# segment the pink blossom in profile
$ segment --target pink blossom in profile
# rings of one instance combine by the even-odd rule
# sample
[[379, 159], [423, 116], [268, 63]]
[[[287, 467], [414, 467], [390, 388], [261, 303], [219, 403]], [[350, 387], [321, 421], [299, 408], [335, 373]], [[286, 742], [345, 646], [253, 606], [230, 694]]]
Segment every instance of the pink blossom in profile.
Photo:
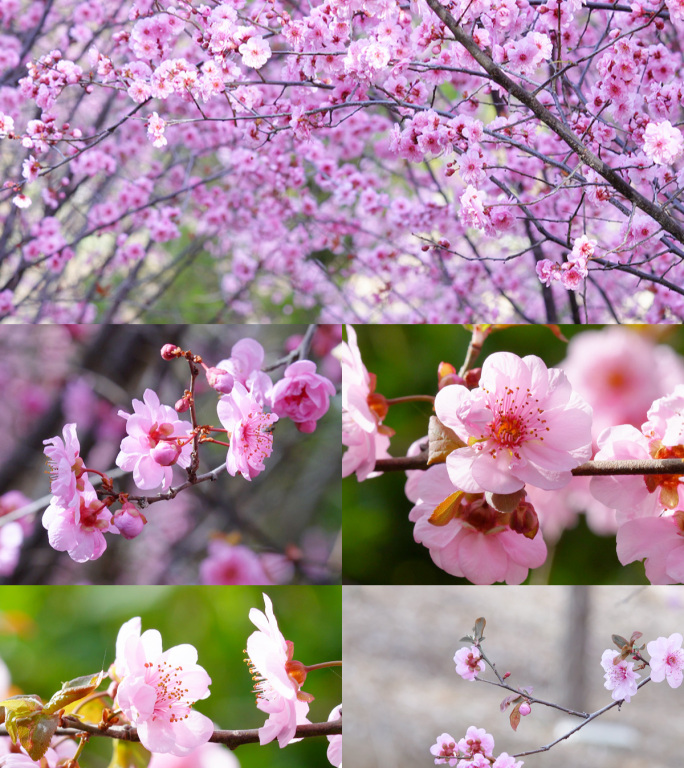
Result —
[[283, 378], [274, 385], [269, 397], [273, 412], [279, 416], [288, 418], [295, 422], [299, 431], [310, 434], [315, 430], [317, 421], [329, 410], [329, 398], [335, 394], [335, 386], [326, 378], [316, 373], [316, 364], [308, 360], [300, 360], [290, 365], [285, 369]]
[[113, 666], [115, 675], [122, 677], [116, 692], [116, 704], [137, 729], [141, 742], [149, 751], [185, 756], [209, 741], [214, 729], [212, 720], [191, 708], [196, 701], [208, 697], [211, 680], [205, 670], [197, 664], [197, 651], [191, 644], [182, 644], [163, 652], [161, 634], [153, 629], [140, 633], [140, 619], [133, 619], [123, 625], [117, 639], [117, 657]]
[[438, 567], [455, 576], [466, 578], [476, 584], [491, 584], [497, 581], [520, 585], [527, 577], [529, 569], [538, 567], [546, 561], [547, 549], [539, 530], [532, 539], [513, 530], [502, 519], [500, 513], [488, 504], [482, 495], [463, 496], [457, 513], [446, 520], [434, 521], [435, 509], [458, 491], [451, 481], [445, 464], [430, 466], [416, 481], [411, 480], [414, 505], [408, 518], [415, 523], [414, 539], [428, 548], [432, 559]]
[[48, 459], [51, 481], [51, 493], [60, 501], [67, 505], [75, 504], [79, 487], [83, 489], [83, 477], [85, 464], [80, 456], [80, 446], [76, 431], [76, 423], [65, 424], [62, 431], [63, 439], [57, 436], [44, 441], [45, 448], [44, 452]]
[[275, 582], [268, 576], [259, 555], [245, 545], [233, 544], [223, 538], [209, 542], [208, 549], [208, 557], [200, 563], [199, 570], [201, 584], [265, 585], [271, 585]]
[[485, 671], [485, 663], [481, 656], [479, 649], [474, 645], [469, 648], [461, 648], [455, 654], [454, 659], [456, 671], [463, 679], [471, 681], [475, 680], [478, 674]]
[[338, 346], [337, 355], [342, 365], [342, 442], [347, 448], [342, 460], [342, 476], [345, 477], [355, 472], [358, 480], [362, 481], [374, 475], [373, 470], [377, 459], [389, 457], [388, 451], [390, 439], [389, 431], [381, 423], [386, 413], [387, 406], [382, 404], [383, 397], [375, 394], [375, 375], [369, 373], [363, 363], [358, 346], [356, 333], [352, 325], [346, 325], [348, 342]]
[[286, 641], [279, 629], [270, 598], [264, 593], [266, 614], [255, 608], [250, 610], [249, 618], [258, 629], [247, 640], [248, 663], [255, 681], [258, 708], [269, 715], [268, 721], [259, 729], [260, 743], [264, 745], [277, 738], [281, 748], [286, 746], [294, 737], [297, 725], [309, 722], [306, 717], [312, 696], [300, 690], [306, 679], [306, 671], [302, 664], [293, 660], [294, 646], [291, 641]]
[[520, 357], [509, 352], [498, 352], [489, 356], [483, 364], [479, 387], [473, 390], [457, 384], [445, 387], [436, 395], [435, 408], [438, 418], [455, 432], [467, 445], [452, 452], [447, 459], [447, 467], [453, 484], [467, 492], [489, 491], [506, 494], [522, 489], [526, 483], [547, 490], [561, 489], [572, 477], [570, 470], [591, 458], [591, 408], [572, 388], [565, 374], [557, 369], [548, 369], [543, 361], [535, 356]]
[[684, 650], [682, 650], [682, 643], [683, 639], [681, 633], [674, 633], [667, 638], [661, 637], [648, 643], [647, 648], [650, 658], [651, 679], [655, 682], [661, 682], [666, 679], [670, 687], [675, 688], [679, 687], [682, 683], [684, 671]]
[[622, 523], [618, 530], [616, 540], [618, 558], [623, 565], [640, 560], [644, 560], [646, 576], [651, 584], [665, 584], [684, 583], [684, 514], [678, 511], [674, 515], [670, 513], [653, 517], [638, 517]]
[[209, 742], [195, 749], [190, 755], [180, 756], [156, 753], [152, 754], [148, 768], [240, 768], [240, 764], [235, 753], [226, 747], [216, 743]]
[[264, 405], [273, 385], [269, 375], [262, 371], [265, 355], [262, 345], [254, 339], [246, 338], [238, 341], [231, 349], [231, 357], [220, 361], [215, 367], [226, 371], [232, 375], [234, 381], [242, 384], [260, 404]]
[[223, 425], [230, 434], [230, 445], [228, 449], [226, 461], [227, 470], [232, 477], [239, 473], [247, 480], [251, 480], [265, 469], [263, 461], [272, 454], [273, 435], [269, 428], [278, 420], [278, 415], [264, 413], [262, 406], [242, 384], [236, 381], [230, 395], [222, 396], [217, 407], [218, 416]]
[[571, 338], [568, 345], [566, 358], [560, 365], [568, 377], [574, 390], [587, 401], [593, 410], [592, 434], [595, 440], [605, 428], [624, 424], [640, 427], [646, 418], [647, 412], [655, 400], [670, 393], [678, 383], [684, 383], [684, 361], [669, 345], [655, 344], [648, 337], [625, 326], [610, 326], [601, 330], [580, 332]]
[[[338, 735], [328, 736], [329, 745], [327, 751], [327, 757], [330, 763], [337, 768], [341, 768], [342, 764], [342, 734], [336, 734]], [[333, 709], [329, 716], [328, 721], [334, 721], [340, 718], [342, 714], [342, 703]]]
[[[189, 467], [193, 447], [190, 441], [179, 447], [177, 438], [186, 438], [191, 431], [191, 425], [178, 419], [178, 414], [172, 407], [161, 404], [157, 393], [148, 388], [144, 394], [143, 401], [133, 400], [133, 415], [121, 410], [117, 414], [126, 420], [127, 437], [121, 441], [121, 450], [116, 459], [116, 464], [122, 469], [133, 472], [133, 478], [137, 487], [144, 490], [152, 490], [160, 486], [164, 489], [170, 487], [172, 476], [172, 465], [176, 463], [181, 467]], [[173, 456], [167, 456], [167, 451], [171, 452]]]
[[456, 766], [459, 758], [456, 740], [449, 733], [442, 733], [437, 739], [435, 744], [430, 747], [430, 752], [435, 758], [435, 764], [447, 764], [450, 766]]
[[68, 552], [70, 558], [78, 563], [82, 563], [99, 558], [107, 547], [104, 533], [118, 533], [117, 529], [111, 524], [112, 514], [98, 498], [95, 490], [88, 480], [84, 480], [84, 490], [77, 491], [75, 502], [67, 504], [55, 495], [43, 515], [43, 527], [47, 529], [50, 546], [60, 552]]
[[617, 701], [621, 701], [630, 702], [632, 696], [637, 693], [637, 680], [642, 676], [634, 671], [634, 663], [626, 660], [622, 660], [616, 664], [613, 663], [615, 658], [619, 656], [619, 651], [608, 649], [603, 652], [601, 660], [601, 664], [605, 672], [604, 676], [605, 680], [604, 687], [611, 691], [612, 698]]

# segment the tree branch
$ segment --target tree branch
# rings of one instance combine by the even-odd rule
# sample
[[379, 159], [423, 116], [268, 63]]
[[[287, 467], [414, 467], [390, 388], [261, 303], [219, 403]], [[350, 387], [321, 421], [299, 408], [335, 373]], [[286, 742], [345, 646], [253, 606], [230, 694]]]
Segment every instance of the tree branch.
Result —
[[[659, 475], [663, 474], [684, 475], [684, 459], [654, 459], [652, 460], [591, 461], [587, 462], [571, 470], [573, 476], [641, 475]], [[376, 460], [374, 471], [381, 472], [416, 470], [428, 470], [428, 454], [426, 450], [415, 456]]]
[[[66, 715], [61, 718], [64, 726], [57, 729], [57, 735], [76, 736], [83, 732], [96, 736], [138, 742], [139, 738], [136, 728], [129, 725], [123, 726], [112, 726], [103, 730], [94, 724], [82, 722], [77, 717]], [[216, 729], [209, 741], [226, 745], [231, 749], [246, 744], [259, 742], [259, 729], [239, 730], [224, 730]], [[342, 733], [342, 718], [334, 721], [306, 724], [298, 726], [295, 733], [295, 738], [306, 738], [337, 735]], [[0, 735], [8, 735], [5, 727], [0, 727]]]
[[649, 200], [636, 190], [600, 158], [588, 149], [566, 124], [553, 114], [534, 96], [505, 73], [459, 24], [452, 14], [437, 0], [426, 0], [427, 5], [431, 8], [452, 34], [456, 42], [460, 43], [482, 67], [490, 78], [533, 112], [537, 118], [545, 124], [570, 147], [580, 160], [598, 173], [618, 192], [650, 216], [679, 242], [684, 244], [684, 227], [678, 222], [671, 218], [663, 208]]

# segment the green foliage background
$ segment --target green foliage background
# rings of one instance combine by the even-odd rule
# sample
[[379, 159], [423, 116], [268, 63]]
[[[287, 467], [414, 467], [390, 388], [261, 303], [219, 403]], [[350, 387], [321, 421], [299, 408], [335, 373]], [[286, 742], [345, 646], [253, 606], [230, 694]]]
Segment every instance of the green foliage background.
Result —
[[[399, 472], [391, 472], [359, 484], [354, 475], [343, 480], [344, 539], [344, 578], [347, 583], [387, 584], [449, 584], [470, 582], [452, 577], [434, 565], [427, 549], [413, 540], [413, 524], [407, 519], [412, 505], [404, 495], [405, 474]], [[437, 368], [441, 361], [449, 362], [459, 369], [464, 359], [471, 333], [461, 325], [405, 325], [355, 326], [359, 348], [367, 369], [377, 375], [377, 391], [388, 398], [414, 394], [436, 394]], [[623, 568], [617, 560], [614, 537], [600, 537], [590, 532], [582, 518], [576, 528], [566, 531], [547, 563], [549, 570], [538, 569], [527, 581], [568, 584], [647, 583], [640, 562]], [[486, 341], [476, 367], [493, 351], [511, 351], [521, 356], [532, 354], [540, 356], [550, 366], [558, 365], [566, 356], [567, 344], [554, 336], [546, 326], [517, 325], [491, 334]], [[397, 432], [391, 441], [390, 452], [393, 456], [403, 456], [412, 442], [426, 435], [431, 408], [429, 403], [413, 402], [392, 406], [384, 423]], [[662, 341], [684, 354], [684, 332], [680, 326], [660, 329], [667, 336]], [[582, 332], [603, 327], [596, 325], [563, 325], [560, 330], [567, 339]]]
[[[0, 587], [0, 656], [10, 669], [13, 686], [47, 700], [66, 680], [105, 669], [114, 661], [116, 636], [122, 623], [135, 616], [142, 616], [142, 630], [156, 628], [161, 632], [164, 649], [187, 642], [198, 648], [199, 662], [212, 677], [211, 696], [195, 707], [224, 729], [245, 729], [263, 726], [266, 716], [256, 708], [250, 673], [244, 660], [247, 637], [256, 629], [247, 616], [252, 606], [264, 610], [262, 588], [245, 586], [179, 587], [69, 586]], [[341, 659], [341, 587], [280, 586], [267, 588], [280, 628], [286, 639], [294, 641], [294, 658], [308, 664]], [[318, 768], [326, 764], [327, 738], [308, 739], [281, 750], [276, 741], [266, 746], [244, 745], [235, 752], [243, 768]], [[341, 668], [318, 670], [309, 674], [304, 689], [316, 697], [310, 707], [309, 719], [313, 722], [326, 721], [332, 708], [341, 702]], [[107, 765], [111, 754], [111, 741], [94, 738], [87, 746], [80, 764], [85, 768], [100, 768]]]

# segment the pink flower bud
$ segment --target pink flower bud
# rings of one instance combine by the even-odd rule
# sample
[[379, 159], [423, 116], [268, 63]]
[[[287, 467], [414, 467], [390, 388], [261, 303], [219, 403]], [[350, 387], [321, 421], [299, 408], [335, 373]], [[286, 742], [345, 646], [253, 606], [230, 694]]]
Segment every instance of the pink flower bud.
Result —
[[117, 510], [112, 518], [112, 523], [119, 531], [124, 538], [129, 539], [133, 539], [139, 535], [147, 521], [143, 514], [130, 502], [125, 502], [121, 509]]
[[176, 463], [181, 453], [181, 447], [175, 442], [161, 441], [150, 450], [150, 455], [155, 462], [162, 466], [170, 466]]
[[519, 710], [519, 712], [521, 716], [525, 716], [529, 715], [531, 711], [531, 707], [529, 703], [530, 702], [524, 702], [520, 705]]
[[177, 412], [184, 412], [190, 409], [190, 401], [187, 397], [183, 397], [175, 403], [174, 408]]
[[206, 375], [209, 385], [215, 390], [224, 394], [231, 394], [234, 384], [234, 379], [230, 372], [221, 368], [211, 367], [206, 370]]
[[171, 360], [177, 357], [182, 354], [182, 350], [176, 345], [172, 344], [165, 344], [161, 349], [161, 355], [164, 360]]

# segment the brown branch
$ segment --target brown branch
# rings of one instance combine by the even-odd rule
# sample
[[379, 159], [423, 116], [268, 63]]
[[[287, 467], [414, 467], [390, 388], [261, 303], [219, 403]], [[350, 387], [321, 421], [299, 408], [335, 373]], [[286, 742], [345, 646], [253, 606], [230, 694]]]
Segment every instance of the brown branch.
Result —
[[[120, 726], [111, 726], [103, 730], [96, 725], [79, 721], [75, 716], [66, 715], [61, 718], [65, 726], [57, 729], [57, 735], [74, 736], [84, 732], [93, 736], [97, 736], [137, 742], [139, 738], [136, 728], [130, 725]], [[259, 729], [239, 730], [224, 730], [216, 729], [209, 741], [226, 745], [231, 749], [246, 744], [259, 742]], [[342, 718], [334, 721], [306, 724], [298, 726], [295, 733], [295, 738], [306, 738], [337, 735], [342, 733]], [[6, 735], [6, 730], [0, 728], [0, 735]]]
[[[571, 470], [573, 476], [641, 475], [659, 475], [664, 474], [684, 475], [684, 460], [679, 459], [647, 460], [589, 461]], [[417, 470], [428, 470], [428, 454], [426, 450], [415, 456], [376, 460], [374, 471], [381, 472]]]
[[579, 137], [575, 134], [534, 96], [505, 73], [459, 24], [452, 14], [436, 0], [426, 0], [428, 5], [440, 19], [452, 34], [455, 41], [461, 44], [481, 66], [490, 78], [532, 111], [539, 120], [546, 125], [564, 141], [582, 161], [605, 179], [614, 189], [655, 220], [680, 243], [684, 243], [684, 227], [678, 222], [671, 218], [665, 210], [648, 199], [636, 190], [600, 158], [583, 145]]

